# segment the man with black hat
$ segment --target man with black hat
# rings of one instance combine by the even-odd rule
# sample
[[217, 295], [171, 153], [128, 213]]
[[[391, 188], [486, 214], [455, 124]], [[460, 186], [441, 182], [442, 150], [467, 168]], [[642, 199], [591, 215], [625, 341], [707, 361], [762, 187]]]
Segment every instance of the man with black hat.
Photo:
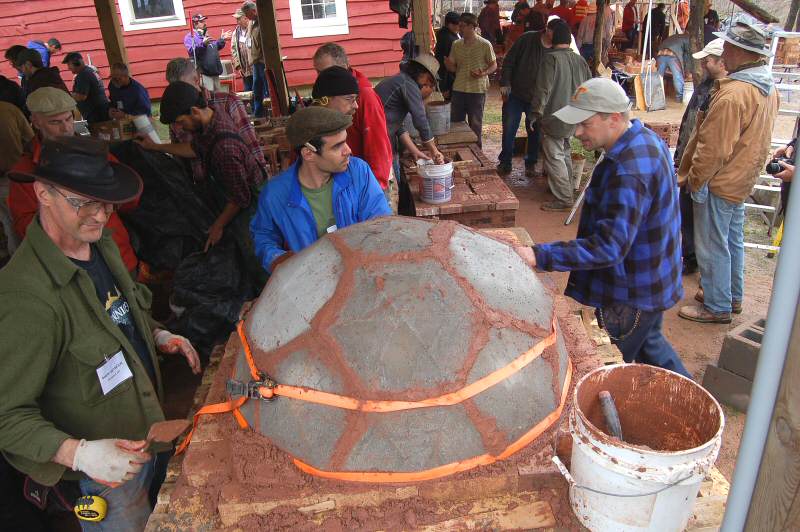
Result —
[[693, 203], [695, 253], [701, 276], [701, 287], [694, 296], [699, 304], [681, 307], [679, 317], [702, 323], [731, 323], [731, 313], [742, 312], [744, 273], [744, 202], [753, 189], [770, 150], [770, 136], [777, 113], [779, 99], [766, 58], [771, 55], [765, 32], [754, 21], [739, 19], [725, 32], [714, 33], [725, 41], [721, 56], [728, 72], [727, 77], [715, 81], [707, 112], [698, 114], [696, 126], [683, 154], [678, 171], [679, 183], [687, 183], [692, 194]]
[[269, 181], [260, 194], [257, 212], [251, 223], [251, 231], [257, 257], [264, 269], [271, 273], [283, 260], [307, 247], [326, 234], [347, 226], [381, 216], [390, 215], [391, 211], [369, 166], [361, 159], [352, 156], [346, 141], [346, 130], [353, 122], [350, 116], [328, 108], [315, 106], [302, 109], [294, 113], [288, 121], [286, 131], [290, 143], [299, 156], [292, 166]]
[[74, 75], [72, 95], [83, 118], [90, 124], [109, 120], [108, 112], [109, 103], [103, 82], [95, 68], [85, 64], [81, 54], [76, 52], [67, 53], [63, 61]]
[[544, 158], [544, 168], [547, 175], [550, 189], [556, 199], [542, 204], [541, 209], [547, 211], [563, 211], [571, 209], [573, 204], [573, 193], [578, 184], [574, 181], [577, 176], [572, 176], [570, 137], [575, 133], [575, 126], [564, 122], [552, 114], [568, 104], [570, 97], [579, 85], [591, 77], [591, 73], [585, 59], [571, 51], [571, 32], [566, 23], [554, 24], [552, 39], [552, 50], [544, 55], [536, 80], [531, 103], [531, 111], [541, 133], [541, 145]]
[[25, 96], [42, 87], [54, 87], [69, 92], [61, 77], [58, 67], [44, 67], [39, 53], [34, 50], [26, 49], [19, 52], [16, 57], [15, 62], [22, 74], [25, 80], [24, 84]]
[[[214, 245], [222, 238], [224, 230], [242, 211], [248, 208], [254, 200], [253, 193], [269, 176], [264, 160], [254, 156], [249, 145], [242, 139], [239, 129], [233, 119], [219, 107], [210, 107], [202, 92], [196, 87], [186, 82], [172, 82], [165, 90], [161, 99], [160, 114], [161, 122], [168, 125], [175, 123], [185, 130], [193, 133], [191, 144], [156, 144], [146, 140], [139, 141], [144, 148], [168, 153], [189, 159], [197, 157], [203, 160], [215, 183], [221, 186], [225, 199], [225, 204], [217, 218], [208, 231], [209, 236], [205, 245], [205, 250]], [[207, 201], [212, 205], [217, 202], [219, 194], [214, 191], [212, 180], [207, 179], [199, 185], [205, 189]]]
[[202, 76], [202, 83], [205, 88], [214, 91], [221, 91], [219, 77], [223, 72], [219, 52], [225, 45], [226, 40], [231, 37], [231, 31], [223, 31], [219, 39], [215, 40], [208, 35], [208, 29], [206, 23], [207, 17], [199, 13], [192, 16], [193, 31], [188, 32], [183, 41], [190, 58], [194, 60]]
[[[31, 173], [40, 160], [42, 143], [63, 136], [75, 136], [73, 111], [77, 108], [75, 101], [66, 92], [50, 87], [45, 87], [37, 90], [28, 97], [26, 102], [31, 114], [31, 122], [36, 135], [28, 145], [22, 156], [11, 170], [18, 173]], [[38, 211], [39, 205], [32, 182], [21, 182], [11, 181], [9, 191], [9, 205], [15, 231], [19, 239], [24, 238], [28, 228]], [[117, 246], [127, 270], [136, 273], [138, 259], [131, 244], [128, 232], [117, 212], [111, 212], [106, 226]], [[117, 159], [109, 153], [109, 161], [117, 163]]]
[[449, 11], [445, 16], [442, 26], [436, 33], [436, 44], [434, 50], [434, 55], [439, 63], [439, 87], [445, 99], [449, 99], [453, 83], [455, 79], [455, 75], [448, 70], [445, 64], [445, 60], [450, 54], [452, 44], [460, 38], [459, 31], [459, 14], [453, 11]]
[[665, 143], [638, 120], [630, 120], [630, 100], [619, 84], [607, 78], [592, 78], [577, 87], [568, 104], [553, 114], [564, 123], [577, 125], [575, 134], [586, 150], [604, 149], [604, 156], [597, 162], [587, 189], [576, 238], [572, 241], [543, 243], [517, 250], [530, 265], [542, 271], [571, 271], [565, 294], [582, 304], [594, 307], [600, 326], [604, 327], [627, 363], [638, 362], [661, 367], [689, 376], [679, 357], [662, 333], [663, 313], [682, 298], [680, 255], [680, 219], [677, 190], [672, 159]]
[[87, 137], [65, 137], [44, 142], [39, 163], [30, 174], [10, 173], [10, 179], [32, 180], [40, 210], [16, 254], [0, 273], [0, 326], [4, 335], [0, 350], [4, 370], [0, 374], [0, 449], [10, 464], [43, 487], [69, 481], [83, 495], [101, 495], [109, 507], [102, 528], [110, 530], [143, 530], [151, 510], [147, 494], [153, 477], [153, 452], [164, 450], [145, 441], [150, 425], [165, 419], [159, 402], [163, 395], [156, 350], [184, 355], [196, 374], [201, 370], [197, 354], [187, 339], [167, 333], [149, 315], [151, 294], [147, 288], [134, 282], [121, 260], [118, 249], [104, 227], [116, 205], [133, 200], [141, 193], [142, 180], [132, 169], [117, 163], [109, 163], [106, 143]]
[[[311, 93], [315, 104], [339, 111], [353, 118], [353, 123], [347, 130], [347, 143], [353, 155], [365, 160], [370, 167], [392, 208], [394, 213], [397, 209], [397, 192], [395, 183], [391, 173], [392, 154], [386, 126], [386, 120], [382, 105], [372, 105], [372, 113], [358, 113], [361, 101], [359, 84], [356, 79], [346, 68], [336, 65], [323, 70], [318, 76]], [[379, 97], [372, 90], [372, 96], [380, 102]]]

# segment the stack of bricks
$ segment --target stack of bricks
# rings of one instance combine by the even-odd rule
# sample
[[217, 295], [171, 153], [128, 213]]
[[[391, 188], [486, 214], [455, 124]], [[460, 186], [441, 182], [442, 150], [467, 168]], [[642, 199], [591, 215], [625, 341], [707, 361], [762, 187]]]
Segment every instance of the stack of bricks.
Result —
[[674, 148], [677, 144], [680, 127], [680, 123], [658, 122], [645, 122], [644, 126], [656, 133], [670, 147]]
[[446, 159], [454, 162], [453, 188], [451, 201], [443, 204], [428, 204], [420, 201], [421, 177], [417, 171], [414, 161], [405, 161], [405, 172], [413, 197], [416, 217], [453, 220], [476, 229], [511, 227], [516, 226], [516, 214], [520, 203], [497, 173], [494, 165], [476, 144], [455, 144], [439, 147]]
[[760, 349], [764, 332], [765, 320], [761, 319], [742, 324], [729, 332], [724, 339], [717, 366], [708, 365], [703, 380], [703, 385], [718, 401], [745, 413], [748, 406]]

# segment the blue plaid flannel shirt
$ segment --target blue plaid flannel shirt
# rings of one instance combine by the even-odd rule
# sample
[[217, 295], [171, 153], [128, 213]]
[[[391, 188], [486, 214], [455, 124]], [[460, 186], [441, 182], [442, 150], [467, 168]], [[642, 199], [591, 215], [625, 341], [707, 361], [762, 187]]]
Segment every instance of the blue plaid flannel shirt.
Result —
[[632, 120], [632, 125], [605, 155], [594, 171], [586, 194], [576, 240], [534, 245], [538, 269], [546, 271], [571, 271], [565, 294], [583, 304], [600, 308], [617, 302], [646, 311], [662, 311], [671, 307], [683, 297], [681, 279], [680, 216], [676, 178], [672, 158], [665, 143], [638, 120]]

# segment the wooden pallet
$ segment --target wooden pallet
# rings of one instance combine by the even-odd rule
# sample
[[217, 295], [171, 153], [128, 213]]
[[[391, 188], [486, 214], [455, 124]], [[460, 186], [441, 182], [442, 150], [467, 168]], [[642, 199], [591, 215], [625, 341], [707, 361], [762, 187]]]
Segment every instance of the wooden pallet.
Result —
[[450, 202], [441, 204], [430, 204], [422, 202], [420, 198], [422, 179], [417, 170], [415, 161], [404, 160], [405, 172], [414, 201], [415, 216], [425, 218], [454, 220], [465, 225], [477, 228], [512, 227], [516, 225], [516, 213], [519, 207], [519, 202], [504, 181], [499, 177], [493, 164], [476, 144], [452, 144], [440, 148], [446, 158], [456, 163], [454, 168], [452, 198]]

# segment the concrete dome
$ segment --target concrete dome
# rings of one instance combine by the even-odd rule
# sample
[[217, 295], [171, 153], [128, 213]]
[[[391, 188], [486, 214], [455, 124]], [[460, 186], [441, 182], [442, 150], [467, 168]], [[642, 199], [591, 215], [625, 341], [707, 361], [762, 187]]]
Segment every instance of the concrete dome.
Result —
[[[547, 338], [552, 344], [519, 370], [466, 399], [444, 406], [377, 411], [343, 408], [280, 396], [272, 401], [249, 400], [241, 410], [250, 425], [298, 461], [322, 472], [376, 472], [407, 473], [425, 471], [456, 463], [489, 463], [480, 457], [498, 457], [536, 427], [543, 430], [552, 423], [561, 404], [569, 359], [558, 329], [553, 343], [553, 299], [534, 273], [509, 246], [452, 222], [432, 222], [413, 218], [387, 217], [352, 226], [324, 237], [279, 268], [247, 316], [244, 329], [257, 366], [280, 384], [316, 390], [365, 402], [390, 401], [418, 401], [464, 391], [465, 386], [478, 385]], [[234, 378], [246, 382], [252, 377], [243, 351], [239, 355]]]

